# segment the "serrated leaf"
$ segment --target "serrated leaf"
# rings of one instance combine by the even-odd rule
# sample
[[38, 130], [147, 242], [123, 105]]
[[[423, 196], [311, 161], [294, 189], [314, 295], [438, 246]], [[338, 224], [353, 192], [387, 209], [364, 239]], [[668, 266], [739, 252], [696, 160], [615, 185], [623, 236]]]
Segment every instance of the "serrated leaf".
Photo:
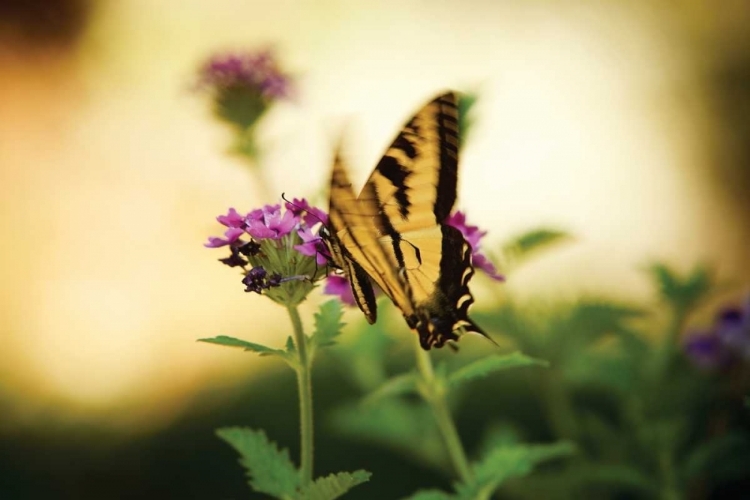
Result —
[[254, 352], [262, 356], [276, 355], [285, 356], [285, 351], [268, 347], [263, 345], [254, 343], [223, 335], [211, 338], [198, 339], [198, 342], [202, 342], [231, 347], [241, 348], [246, 351]]
[[487, 376], [492, 373], [503, 370], [519, 367], [536, 365], [541, 366], [549, 366], [549, 362], [527, 356], [519, 352], [515, 352], [507, 355], [495, 355], [486, 357], [478, 360], [456, 371], [448, 376], [449, 387], [454, 388], [473, 379]]
[[299, 486], [299, 473], [290, 459], [287, 449], [280, 450], [275, 443], [270, 442], [263, 431], [237, 427], [219, 428], [216, 432], [219, 437], [231, 445], [241, 456], [239, 462], [246, 470], [250, 486], [256, 491], [265, 493], [280, 498], [294, 496]]
[[297, 498], [300, 500], [333, 500], [343, 495], [352, 488], [369, 480], [372, 474], [363, 470], [358, 470], [353, 472], [342, 472], [319, 478], [307, 487], [302, 489]]
[[391, 378], [377, 389], [365, 397], [361, 403], [367, 405], [372, 404], [382, 399], [395, 396], [412, 393], [416, 392], [418, 377], [414, 371]]
[[502, 446], [492, 451], [472, 467], [474, 477], [472, 483], [459, 483], [455, 489], [462, 500], [471, 500], [482, 494], [492, 493], [506, 480], [512, 477], [519, 477], [529, 474], [537, 464], [546, 461], [571, 455], [575, 450], [574, 444], [567, 442], [562, 442], [553, 444], [537, 445], [522, 445]]
[[439, 490], [420, 490], [412, 495], [403, 499], [404, 500], [452, 500], [457, 498], [455, 496]]
[[319, 312], [315, 314], [315, 330], [311, 338], [311, 345], [314, 349], [317, 347], [326, 347], [336, 344], [335, 338], [339, 336], [344, 325], [341, 320], [343, 315], [343, 311], [339, 300], [331, 300], [321, 305]]
[[285, 347], [286, 347], [286, 352], [291, 355], [296, 356], [297, 350], [292, 336], [289, 336], [287, 339]]

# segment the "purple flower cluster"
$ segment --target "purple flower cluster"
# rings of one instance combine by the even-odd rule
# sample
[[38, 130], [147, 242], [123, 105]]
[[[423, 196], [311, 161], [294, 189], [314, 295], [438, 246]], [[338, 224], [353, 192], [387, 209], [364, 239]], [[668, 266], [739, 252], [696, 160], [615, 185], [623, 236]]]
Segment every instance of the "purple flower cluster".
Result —
[[291, 87], [289, 78], [281, 72], [270, 50], [256, 52], [219, 54], [212, 57], [201, 67], [199, 74], [199, 86], [205, 88], [219, 89], [240, 88], [247, 88], [258, 92], [265, 98], [271, 100], [289, 97], [291, 93]]
[[[292, 280], [312, 280], [316, 266], [325, 264], [327, 260], [327, 250], [320, 237], [313, 232], [315, 225], [327, 223], [327, 215], [321, 210], [312, 206], [304, 199], [295, 199], [291, 202], [286, 202], [284, 208], [279, 204], [266, 206], [244, 214], [239, 213], [236, 209], [230, 208], [226, 214], [217, 217], [217, 221], [227, 228], [221, 237], [209, 237], [204, 246], [211, 248], [229, 247], [231, 255], [219, 260], [230, 267], [242, 267], [244, 274], [243, 283], [248, 291], [260, 292]], [[298, 258], [290, 258], [293, 253], [298, 253]], [[247, 265], [252, 265], [251, 269], [246, 269]]]
[[480, 241], [487, 233], [487, 231], [481, 231], [478, 226], [469, 225], [466, 220], [466, 216], [462, 211], [457, 211], [446, 219], [445, 223], [460, 230], [466, 240], [472, 248], [472, 265], [476, 268], [481, 270], [491, 278], [498, 281], [504, 281], [504, 276], [498, 273], [495, 266], [484, 254], [480, 252]]
[[687, 355], [695, 364], [702, 368], [713, 369], [727, 366], [739, 360], [750, 361], [750, 294], [742, 307], [731, 307], [723, 309], [717, 316], [711, 328], [707, 330], [689, 334], [685, 339], [684, 348]]

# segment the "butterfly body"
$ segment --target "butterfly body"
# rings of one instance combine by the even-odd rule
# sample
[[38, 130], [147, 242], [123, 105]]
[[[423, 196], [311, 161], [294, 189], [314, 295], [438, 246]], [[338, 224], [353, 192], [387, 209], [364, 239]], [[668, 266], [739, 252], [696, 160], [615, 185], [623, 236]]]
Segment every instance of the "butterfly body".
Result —
[[459, 230], [444, 223], [456, 201], [458, 148], [458, 112], [456, 94], [446, 93], [427, 104], [407, 123], [388, 149], [357, 197], [340, 158], [336, 156], [331, 181], [329, 211], [329, 227], [320, 232], [329, 249], [334, 266], [340, 268], [349, 280], [355, 300], [369, 322], [375, 323], [377, 312], [372, 282], [376, 283], [402, 312], [409, 327], [417, 331], [422, 348], [441, 347], [446, 341], [458, 339], [457, 330], [472, 331], [487, 336], [468, 316], [468, 308], [474, 302], [467, 285], [475, 271], [471, 264], [472, 250]]

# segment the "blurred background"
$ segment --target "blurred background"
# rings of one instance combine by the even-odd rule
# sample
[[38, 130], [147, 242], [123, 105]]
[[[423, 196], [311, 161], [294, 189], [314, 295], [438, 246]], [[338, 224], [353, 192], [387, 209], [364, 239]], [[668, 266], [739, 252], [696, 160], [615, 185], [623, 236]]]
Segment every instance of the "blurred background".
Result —
[[[569, 298], [606, 292], [615, 297], [651, 298], [654, 292], [640, 270], [659, 259], [682, 271], [706, 261], [732, 294], [750, 281], [750, 30], [750, 4], [745, 1], [608, 1], [347, 1], [31, 0], [0, 2], [0, 219], [7, 238], [1, 255], [0, 336], [0, 495], [4, 498], [250, 498], [232, 451], [213, 436], [214, 427], [246, 423], [262, 428], [296, 455], [297, 410], [293, 376], [275, 361], [194, 342], [198, 338], [223, 334], [276, 345], [282, 343], [290, 329], [284, 311], [259, 296], [244, 294], [236, 273], [216, 263], [217, 254], [202, 247], [207, 236], [220, 233], [214, 217], [232, 206], [245, 211], [287, 196], [307, 196], [323, 207], [333, 147], [342, 129], [355, 183], [363, 182], [394, 133], [421, 104], [445, 88], [476, 92], [475, 123], [462, 155], [459, 207], [488, 232], [484, 245], [490, 252], [515, 235], [535, 226], [557, 227], [576, 236], [575, 241], [514, 273], [504, 285], [476, 279], [477, 310], [492, 310], [499, 292], [520, 300]], [[215, 52], [271, 47], [294, 82], [293, 98], [273, 105], [258, 128], [266, 187], [236, 157], [226, 154], [230, 133], [213, 119], [207, 99], [195, 90], [199, 64]], [[356, 445], [321, 428], [319, 469], [388, 467], [389, 453]], [[390, 470], [393, 494], [360, 498], [397, 498], [425, 483], [447, 485], [449, 480], [415, 464]], [[320, 362], [318, 414], [357, 389], [325, 385], [338, 375]], [[711, 314], [698, 312], [691, 320], [701, 325]], [[302, 312], [310, 318], [319, 295]], [[359, 325], [361, 316], [351, 313], [346, 321]]]

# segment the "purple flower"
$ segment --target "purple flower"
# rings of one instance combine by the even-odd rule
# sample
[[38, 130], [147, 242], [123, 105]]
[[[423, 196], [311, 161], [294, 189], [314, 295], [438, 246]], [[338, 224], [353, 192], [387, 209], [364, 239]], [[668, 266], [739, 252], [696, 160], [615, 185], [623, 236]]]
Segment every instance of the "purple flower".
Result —
[[739, 359], [750, 360], [750, 295], [743, 307], [728, 307], [718, 313], [711, 328], [701, 332], [693, 333], [687, 336], [684, 345], [686, 353], [695, 364], [703, 368], [715, 368], [725, 366]]
[[313, 234], [312, 230], [308, 227], [305, 227], [298, 230], [298, 234], [302, 240], [303, 244], [294, 246], [294, 249], [305, 256], [316, 257], [316, 264], [322, 266], [330, 262], [331, 258], [327, 247], [320, 236]]
[[208, 242], [203, 245], [206, 247], [211, 248], [215, 248], [222, 247], [228, 245], [232, 245], [238, 242], [242, 243], [242, 240], [238, 239], [246, 232], [241, 228], [231, 227], [225, 231], [225, 238], [215, 237], [209, 237]]
[[229, 208], [227, 215], [222, 215], [217, 217], [217, 221], [223, 225], [230, 228], [242, 228], [244, 223], [245, 217], [241, 215], [233, 208]]
[[[303, 199], [295, 199], [293, 204], [283, 207], [279, 204], [265, 206], [251, 211], [244, 215], [231, 207], [225, 215], [218, 216], [216, 220], [227, 228], [223, 237], [211, 237], [205, 246], [210, 248], [229, 247], [231, 255], [218, 260], [229, 267], [242, 267], [244, 276], [242, 281], [247, 292], [262, 293], [278, 303], [287, 305], [300, 303], [314, 287], [314, 282], [326, 275], [319, 272], [320, 266], [327, 263], [327, 249], [322, 239], [311, 228], [327, 218], [327, 214], [311, 206]], [[304, 218], [303, 213], [312, 216]]]
[[289, 210], [284, 211], [283, 214], [279, 205], [272, 206], [266, 205], [258, 217], [257, 211], [251, 212], [245, 219], [247, 233], [256, 239], [279, 239], [291, 233], [294, 228], [300, 223], [299, 219]]
[[712, 332], [695, 332], [687, 336], [684, 345], [685, 352], [695, 365], [703, 369], [715, 369], [727, 364], [729, 360], [729, 354], [719, 338]]
[[484, 272], [491, 278], [498, 281], [504, 281], [505, 277], [498, 273], [496, 268], [492, 262], [480, 251], [480, 241], [486, 235], [487, 231], [481, 231], [478, 226], [473, 226], [466, 223], [466, 216], [462, 211], [457, 211], [446, 219], [445, 223], [461, 231], [465, 239], [472, 249], [472, 263], [474, 267], [480, 269]]
[[342, 303], [351, 306], [356, 305], [355, 299], [352, 292], [351, 286], [348, 279], [343, 276], [333, 274], [327, 277], [323, 292], [328, 295], [334, 295], [338, 296]]
[[305, 198], [301, 199], [293, 198], [292, 202], [286, 202], [285, 205], [286, 209], [292, 211], [297, 217], [301, 216], [304, 223], [310, 227], [315, 226], [315, 224], [319, 222], [326, 226], [328, 222], [328, 215], [322, 210], [309, 204]]
[[716, 334], [723, 344], [734, 353], [745, 360], [750, 360], [750, 294], [742, 307], [733, 307], [727, 308], [720, 312], [715, 323], [715, 328]]
[[217, 54], [204, 63], [199, 72], [199, 87], [219, 90], [235, 88], [244, 88], [258, 93], [268, 100], [285, 98], [291, 96], [291, 85], [288, 76], [281, 72], [271, 51], [267, 49], [256, 52], [252, 52]]

